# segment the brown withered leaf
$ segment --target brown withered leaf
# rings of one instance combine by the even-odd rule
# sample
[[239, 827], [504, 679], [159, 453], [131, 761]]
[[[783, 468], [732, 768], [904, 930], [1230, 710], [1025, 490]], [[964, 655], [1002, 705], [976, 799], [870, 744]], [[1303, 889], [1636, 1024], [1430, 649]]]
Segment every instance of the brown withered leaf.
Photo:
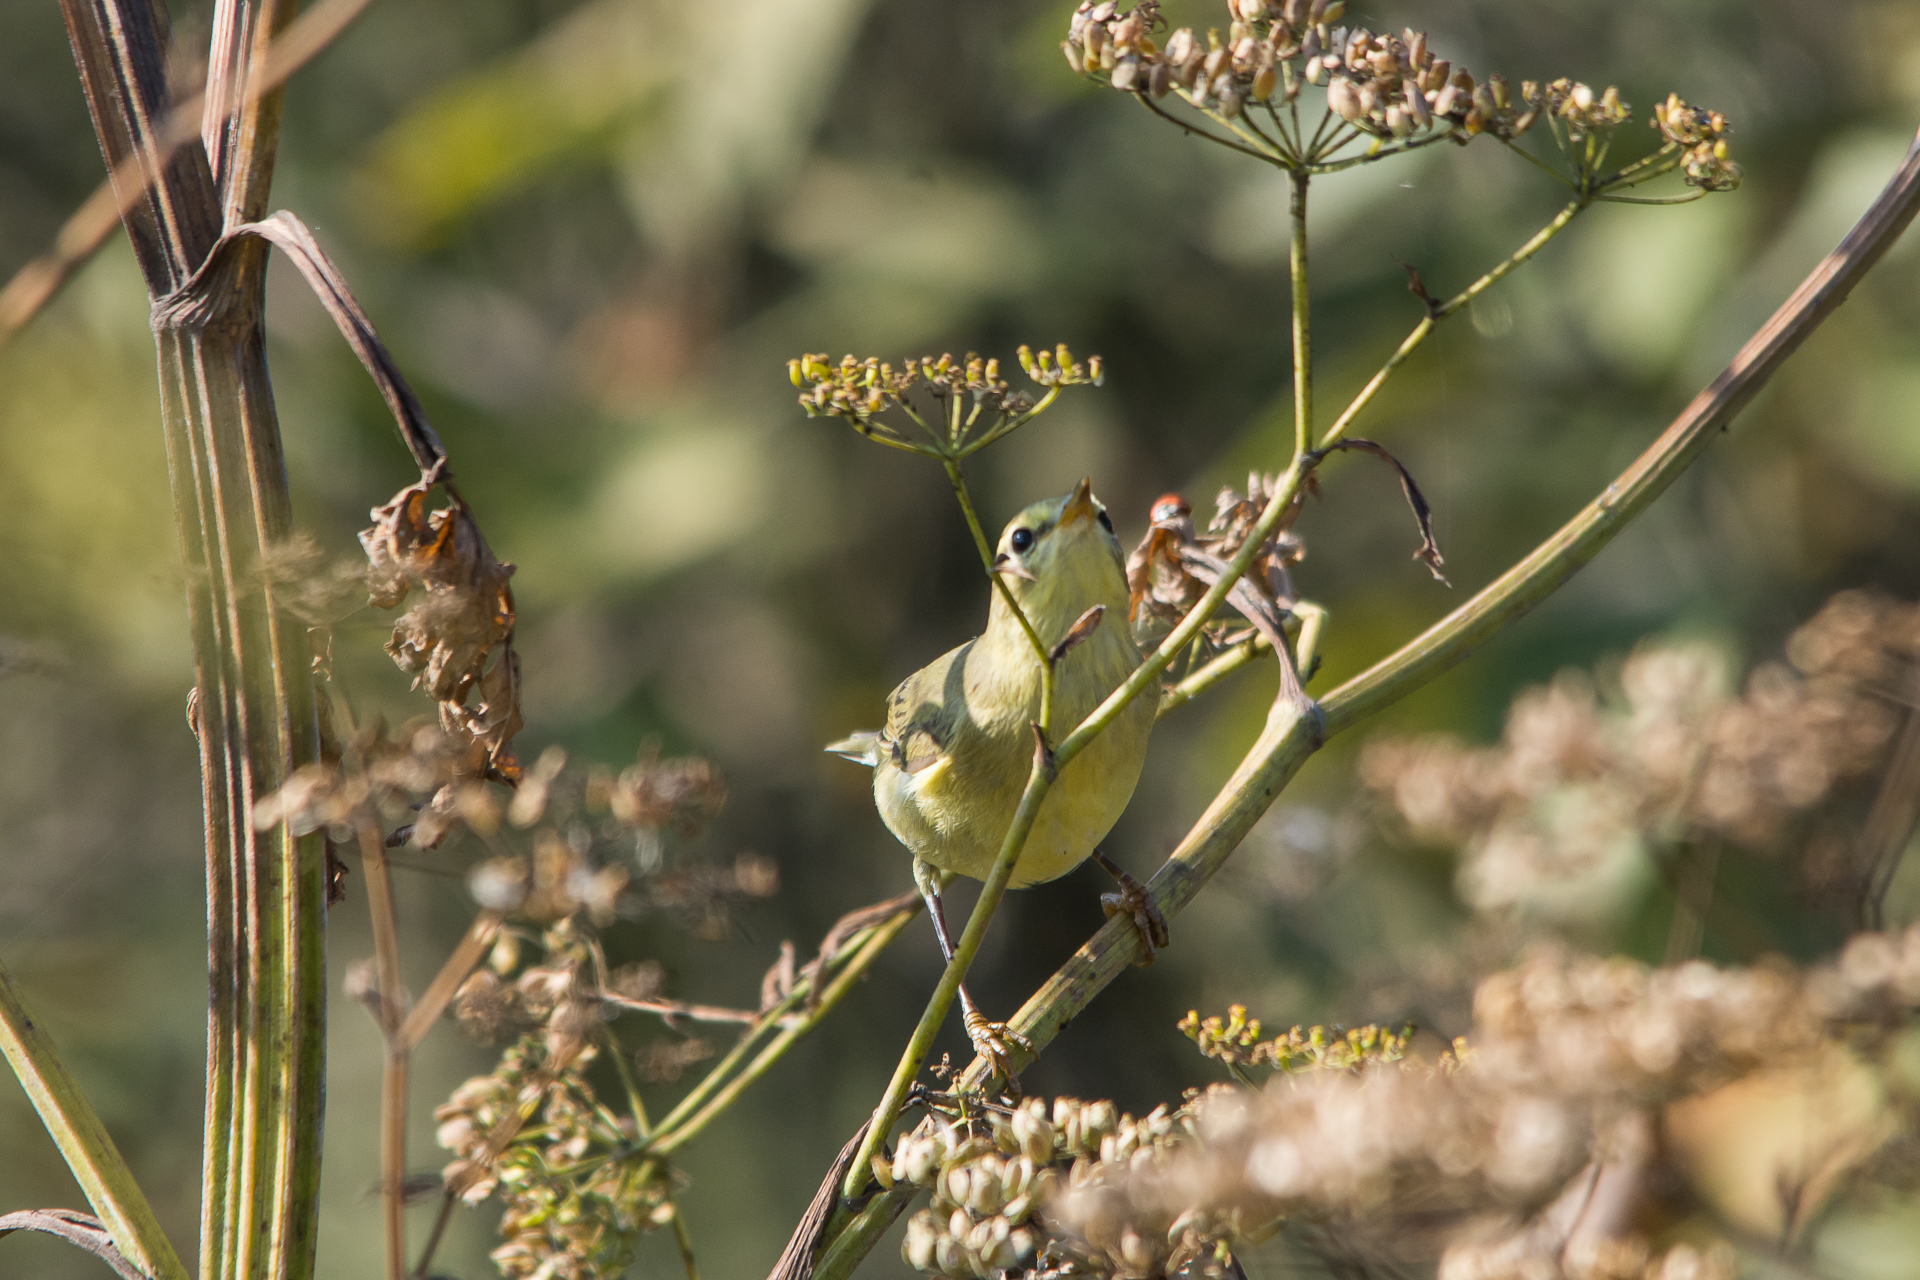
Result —
[[514, 568], [497, 560], [460, 496], [448, 486], [446, 506], [429, 510], [426, 499], [433, 483], [425, 480], [405, 488], [388, 504], [372, 511], [373, 525], [358, 535], [369, 559], [368, 588], [372, 604], [392, 609], [412, 598], [412, 605], [397, 621], [386, 651], [438, 703], [441, 726], [461, 746], [463, 775], [514, 783], [522, 772], [509, 744], [523, 723], [519, 707], [519, 665], [512, 647], [515, 613], [510, 581]]
[[[1154, 503], [1149, 531], [1128, 559], [1127, 572], [1131, 599], [1130, 618], [1137, 637], [1146, 640], [1186, 615], [1244, 546], [1273, 493], [1277, 478], [1251, 474], [1245, 495], [1224, 488], [1217, 500], [1217, 512], [1204, 536], [1196, 533], [1190, 507], [1179, 494], [1168, 493]], [[1229, 595], [1229, 602], [1273, 640], [1294, 600], [1288, 568], [1305, 556], [1301, 540], [1290, 531], [1308, 487], [1304, 488], [1259, 550], [1249, 570]]]
[[1172, 625], [1198, 602], [1206, 588], [1185, 571], [1179, 561], [1178, 548], [1195, 538], [1190, 505], [1177, 493], [1169, 493], [1156, 500], [1151, 509], [1149, 531], [1130, 555], [1126, 567], [1130, 598], [1130, 621], [1138, 634], [1151, 630], [1157, 624]]

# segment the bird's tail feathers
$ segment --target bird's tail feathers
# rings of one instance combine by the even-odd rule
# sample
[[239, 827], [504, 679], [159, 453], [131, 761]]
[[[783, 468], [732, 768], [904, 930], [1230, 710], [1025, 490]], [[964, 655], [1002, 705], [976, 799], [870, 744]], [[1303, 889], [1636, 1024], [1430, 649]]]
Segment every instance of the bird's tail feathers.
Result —
[[846, 738], [827, 745], [825, 751], [869, 767], [877, 767], [882, 757], [882, 735], [881, 731], [867, 730], [856, 732]]

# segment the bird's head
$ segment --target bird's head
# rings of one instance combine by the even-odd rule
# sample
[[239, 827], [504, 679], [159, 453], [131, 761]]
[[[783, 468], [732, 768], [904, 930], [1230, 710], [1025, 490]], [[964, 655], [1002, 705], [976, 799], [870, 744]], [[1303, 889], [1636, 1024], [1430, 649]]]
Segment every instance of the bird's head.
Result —
[[1093, 604], [1120, 604], [1123, 617], [1126, 594], [1123, 553], [1105, 507], [1092, 494], [1088, 478], [1067, 495], [1034, 503], [1009, 522], [1001, 535], [992, 567], [1049, 643]]

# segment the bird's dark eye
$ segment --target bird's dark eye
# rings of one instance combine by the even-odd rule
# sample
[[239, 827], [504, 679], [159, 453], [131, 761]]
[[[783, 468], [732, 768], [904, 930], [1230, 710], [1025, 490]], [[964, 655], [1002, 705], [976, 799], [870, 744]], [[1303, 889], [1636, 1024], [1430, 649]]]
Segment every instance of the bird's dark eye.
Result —
[[1010, 538], [1010, 544], [1015, 553], [1023, 553], [1030, 549], [1034, 541], [1034, 536], [1031, 530], [1024, 528], [1015, 529]]
[[1105, 510], [1101, 510], [1098, 514], [1098, 520], [1102, 527], [1110, 534], [1114, 532], [1114, 527], [1110, 519], [1108, 514]]

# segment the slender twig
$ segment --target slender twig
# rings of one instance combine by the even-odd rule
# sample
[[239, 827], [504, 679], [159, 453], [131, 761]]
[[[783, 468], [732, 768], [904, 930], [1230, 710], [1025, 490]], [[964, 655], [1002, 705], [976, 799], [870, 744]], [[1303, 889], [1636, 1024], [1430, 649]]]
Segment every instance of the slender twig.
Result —
[[1915, 146], [1873, 206], [1726, 367], [1648, 449], [1576, 518], [1466, 603], [1392, 655], [1334, 691], [1323, 704], [1330, 734], [1390, 704], [1461, 660], [1491, 636], [1532, 609], [1589, 560], [1657, 497], [1759, 390], [1816, 327], [1833, 312], [1898, 237], [1920, 207], [1920, 146]]
[[674, 1234], [683, 1265], [687, 1280], [701, 1280], [696, 1263], [690, 1230], [685, 1220], [685, 1215], [678, 1204], [673, 1204], [671, 1208]]
[[[1364, 154], [1348, 157], [1344, 159], [1310, 163], [1301, 166], [1300, 171], [1315, 176], [1334, 174], [1366, 164], [1415, 151], [1450, 139], [1459, 131], [1453, 127], [1443, 130], [1437, 130], [1422, 137], [1379, 147]], [[1348, 137], [1331, 149], [1336, 151], [1354, 140]]]
[[[922, 907], [917, 894], [903, 895], [896, 914], [867, 926], [867, 936], [850, 948], [837, 948], [817, 977], [797, 983], [785, 997], [762, 1013], [761, 1020], [748, 1028], [734, 1046], [658, 1124], [656, 1134], [672, 1133], [694, 1114], [703, 1112], [711, 1100], [727, 1085], [730, 1075], [766, 1034], [777, 1028], [804, 1032], [810, 1026], [788, 1016], [810, 1000], [815, 1011], [824, 1003], [825, 991], [817, 1001], [811, 1001], [824, 971], [840, 965], [842, 974], [861, 975]], [[747, 1069], [761, 1074], [785, 1052], [786, 1044], [775, 1050], [771, 1045]], [[886, 931], [885, 942], [870, 947], [880, 929]]]
[[427, 1271], [450, 1223], [452, 1214], [460, 1198], [450, 1189], [443, 1193], [440, 1207], [420, 1257], [414, 1268], [409, 1274], [411, 1280], [420, 1280], [427, 1275]]
[[1294, 458], [1299, 460], [1312, 445], [1312, 377], [1309, 279], [1308, 275], [1307, 202], [1310, 178], [1306, 172], [1290, 172], [1290, 240], [1291, 314], [1295, 424], [1294, 429]]
[[1227, 678], [1255, 662], [1263, 655], [1271, 651], [1271, 645], [1262, 634], [1255, 633], [1194, 671], [1162, 694], [1158, 716], [1163, 718]]
[[1570, 190], [1578, 191], [1578, 184], [1564, 172], [1540, 159], [1521, 146], [1513, 138], [1498, 138], [1508, 150]]
[[984, 567], [1006, 606], [1018, 621], [1042, 667], [1042, 721], [1044, 729], [1052, 698], [1052, 670], [1045, 660], [1048, 650], [1002, 576], [994, 570], [994, 552], [974, 507], [964, 477], [957, 460], [943, 457], [943, 466], [960, 505]]
[[[1158, 718], [1163, 718], [1257, 661], [1272, 650], [1272, 644], [1257, 631], [1246, 639], [1234, 645], [1163, 693], [1158, 713]], [[1301, 621], [1299, 637], [1294, 646], [1294, 665], [1303, 684], [1310, 680], [1317, 658], [1317, 646], [1327, 615], [1325, 608], [1306, 601], [1295, 601], [1292, 611]]]
[[854, 1199], [871, 1177], [871, 1158], [887, 1140], [986, 932], [1007, 887], [1038, 810], [1049, 789], [1056, 766], [1039, 743], [1029, 778], [997, 857], [957, 945], [901, 1057], [843, 1185], [844, 1199]]
[[1386, 381], [1424, 341], [1439, 321], [1453, 314], [1536, 254], [1592, 203], [1591, 198], [1582, 196], [1569, 203], [1546, 225], [1511, 255], [1444, 303], [1434, 304], [1387, 361], [1369, 380], [1327, 431], [1320, 443], [1323, 448], [1340, 439], [1351, 424], [1372, 401]]
[[648, 1150], [664, 1156], [684, 1145], [762, 1076], [803, 1036], [820, 1023], [864, 975], [868, 967], [911, 921], [912, 913], [903, 910], [896, 918], [876, 928], [866, 942], [861, 945], [803, 1018], [782, 1031], [760, 1054], [701, 1109], [670, 1130], [664, 1120]]
[[404, 1280], [406, 1273], [405, 1248], [405, 1157], [406, 1101], [409, 1052], [401, 1037], [404, 997], [401, 982], [397, 922], [381, 833], [370, 819], [357, 824], [374, 942], [378, 989], [378, 1016], [384, 1044], [381, 1103], [380, 1158], [388, 1280]]
[[[960, 445], [951, 455], [954, 461], [963, 460], [1031, 422], [1047, 410], [1058, 397], [1061, 389], [1058, 385], [1048, 387], [1039, 400], [1023, 412], [1007, 417], [981, 436]], [[967, 423], [980, 412], [980, 407], [976, 406]]]
[[1669, 197], [1638, 197], [1603, 195], [1596, 197], [1597, 201], [1605, 203], [1660, 206], [1688, 204], [1704, 198], [1711, 193], [1704, 189], [1697, 189], [1687, 194]]
[[[638, 999], [603, 991], [596, 997], [607, 1005], [623, 1010], [655, 1014], [670, 1024], [679, 1019], [696, 1022], [716, 1023], [759, 1024], [766, 1015], [758, 1011], [664, 1000]], [[793, 1015], [770, 1020], [767, 1025], [783, 1027], [793, 1025], [797, 1020]]]
[[418, 1045], [492, 945], [502, 924], [502, 918], [497, 912], [482, 910], [423, 994], [407, 1013], [396, 1034], [396, 1041], [402, 1049], [409, 1052]]
[[1245, 145], [1230, 138], [1224, 138], [1176, 117], [1163, 109], [1146, 93], [1134, 95], [1153, 113], [1182, 129], [1191, 135], [1252, 157], [1270, 164], [1277, 163], [1276, 158], [1256, 148]]

